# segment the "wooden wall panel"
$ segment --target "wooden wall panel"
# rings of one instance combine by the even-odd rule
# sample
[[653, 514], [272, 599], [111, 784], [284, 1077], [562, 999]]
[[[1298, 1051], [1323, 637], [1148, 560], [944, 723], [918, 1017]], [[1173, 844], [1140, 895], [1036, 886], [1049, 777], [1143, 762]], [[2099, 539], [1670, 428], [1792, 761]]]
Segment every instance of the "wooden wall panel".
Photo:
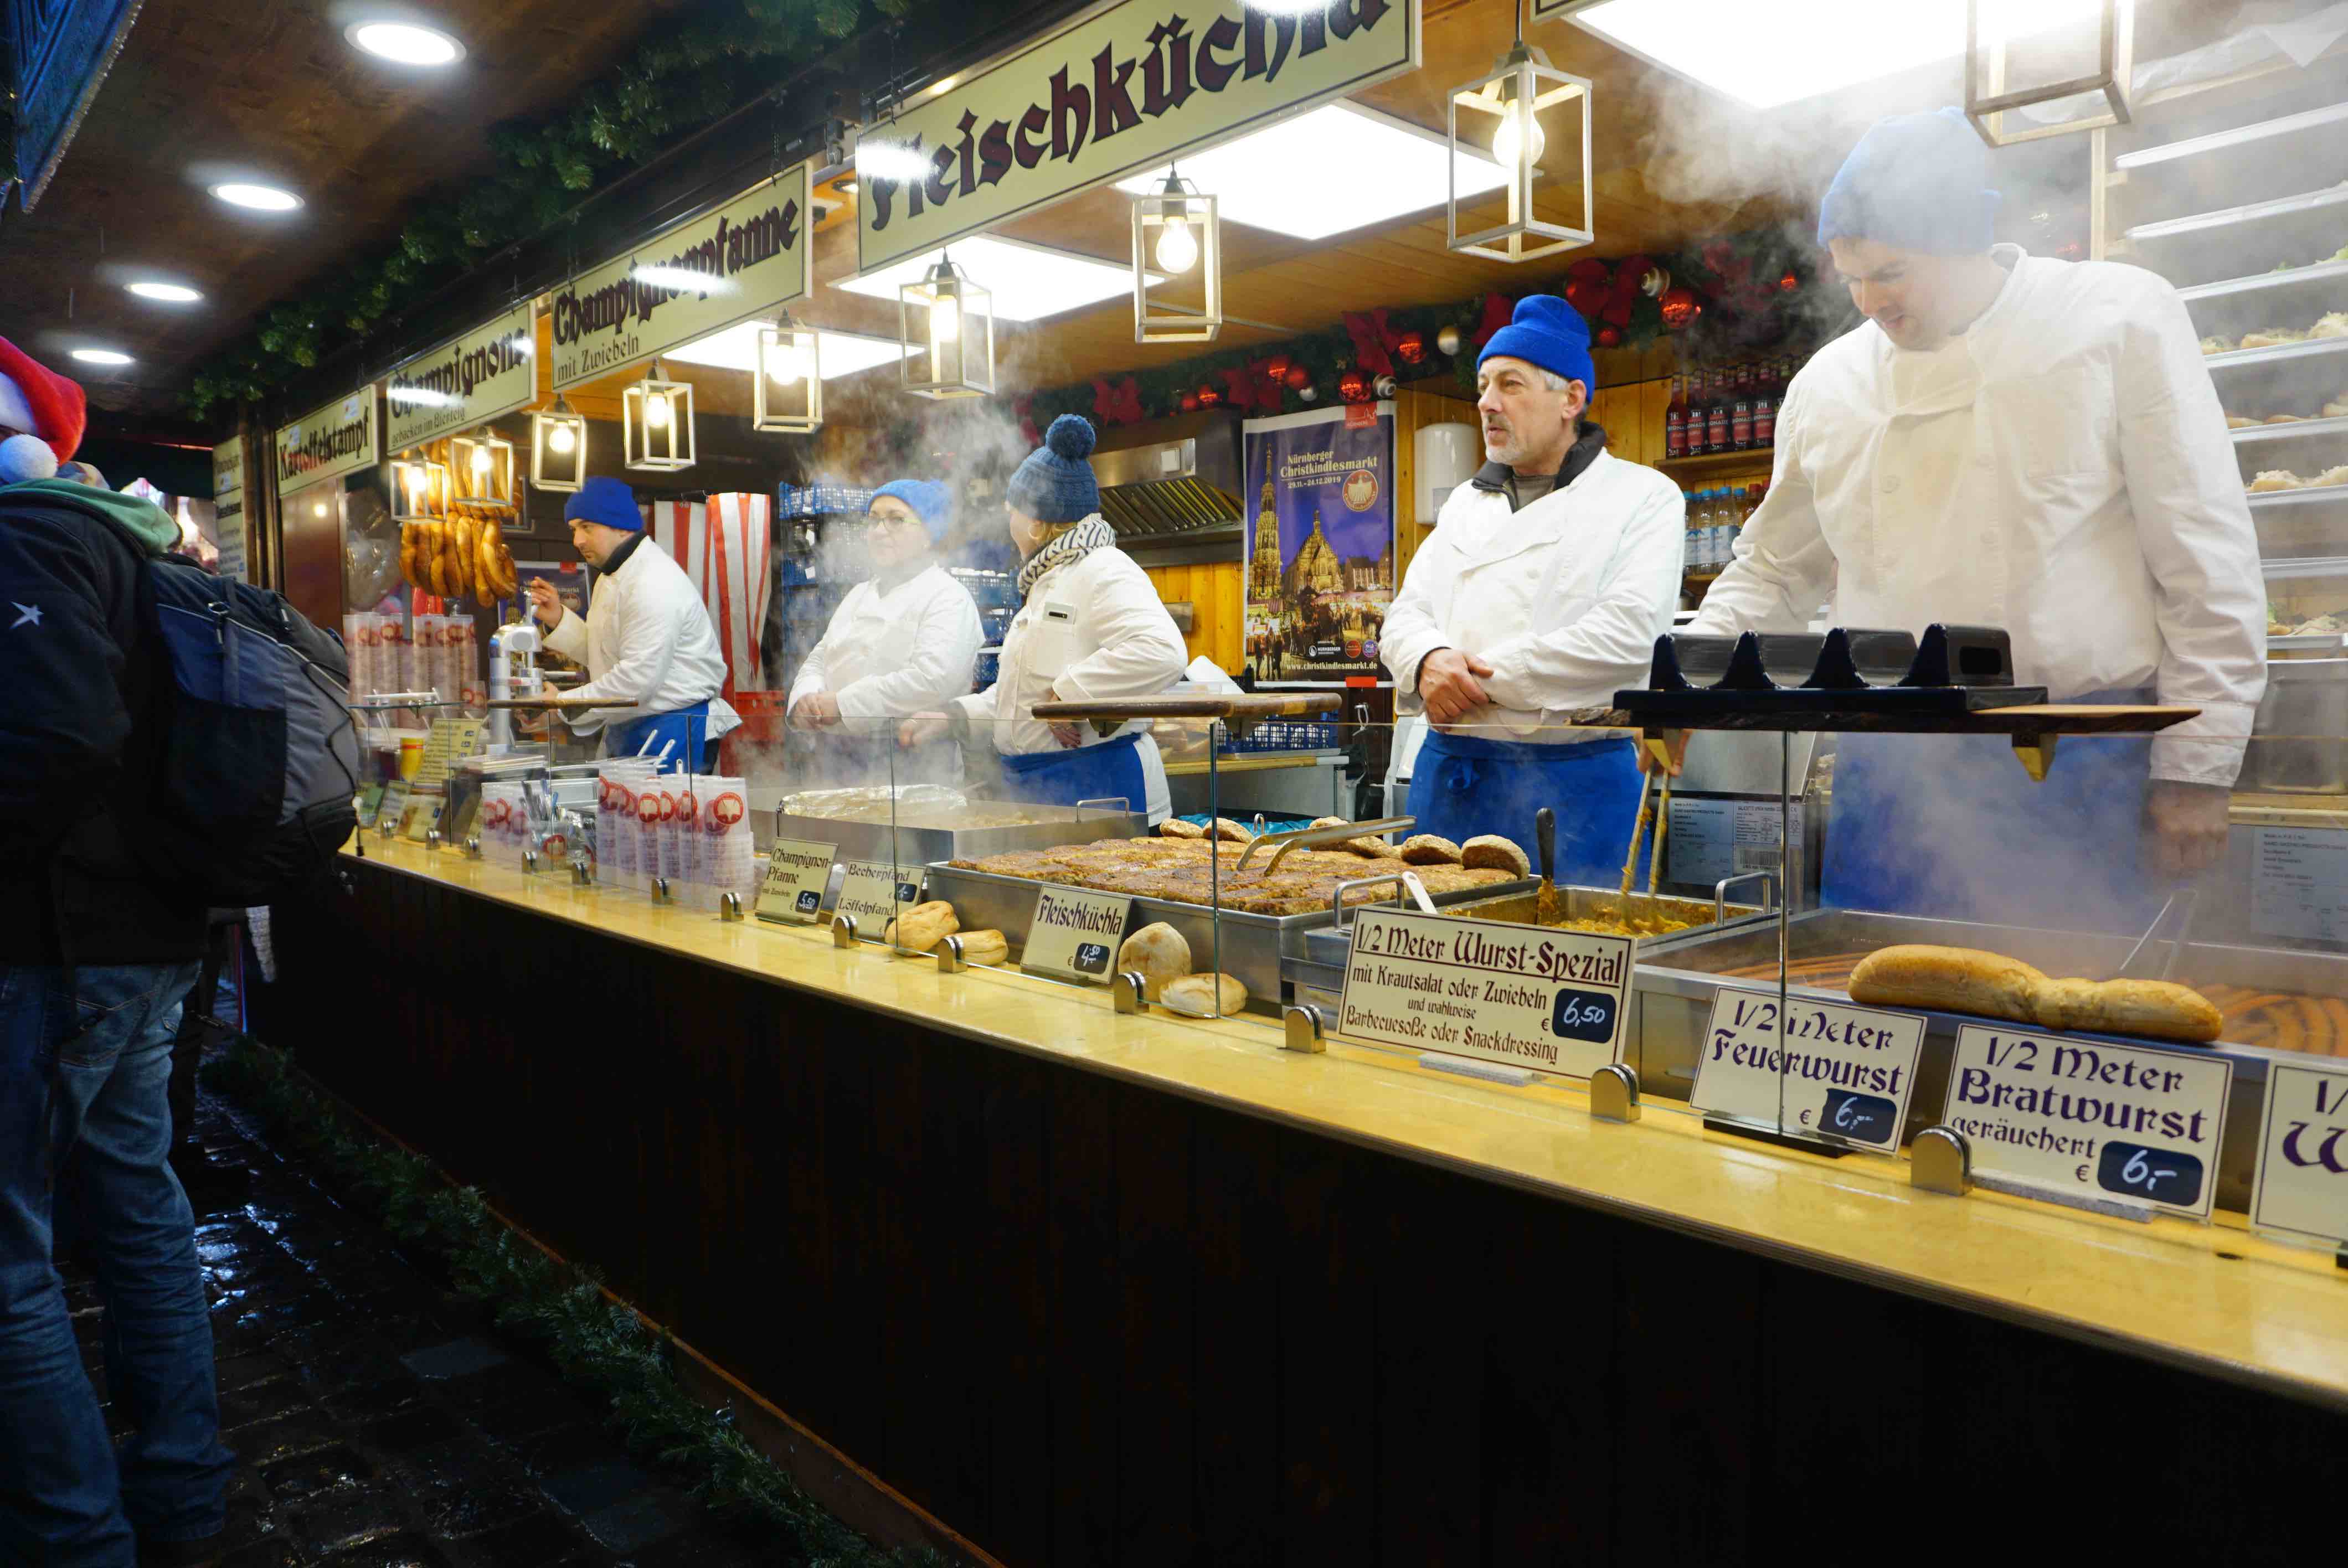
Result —
[[1241, 595], [1243, 582], [1240, 563], [1236, 559], [1191, 565], [1148, 566], [1144, 568], [1164, 603], [1190, 602], [1194, 611], [1193, 628], [1185, 636], [1187, 652], [1192, 659], [1203, 655], [1228, 672], [1236, 672], [1243, 662]]

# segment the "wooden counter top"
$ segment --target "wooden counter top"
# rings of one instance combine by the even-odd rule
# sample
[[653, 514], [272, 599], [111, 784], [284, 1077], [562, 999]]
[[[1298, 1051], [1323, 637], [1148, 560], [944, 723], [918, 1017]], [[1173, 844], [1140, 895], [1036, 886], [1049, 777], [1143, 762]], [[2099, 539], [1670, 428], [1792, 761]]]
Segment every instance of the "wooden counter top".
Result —
[[2165, 1216], [2143, 1225], [1982, 1192], [1957, 1200], [1910, 1189], [1903, 1163], [1855, 1155], [1833, 1161], [1708, 1132], [1681, 1105], [1651, 1102], [1640, 1124], [1593, 1122], [1576, 1087], [1494, 1085], [1418, 1068], [1415, 1057], [1334, 1041], [1323, 1057], [1285, 1053], [1268, 1022], [1116, 1015], [1106, 994], [994, 970], [942, 977], [932, 963], [831, 947], [828, 932], [658, 907], [626, 891], [592, 888], [369, 837], [365, 858], [398, 873], [421, 876], [623, 941], [645, 945], [962, 1035], [1808, 1267], [2341, 1409], [2348, 1409], [2348, 1273], [2324, 1255], [2254, 1238], [2232, 1214], [2208, 1227]]

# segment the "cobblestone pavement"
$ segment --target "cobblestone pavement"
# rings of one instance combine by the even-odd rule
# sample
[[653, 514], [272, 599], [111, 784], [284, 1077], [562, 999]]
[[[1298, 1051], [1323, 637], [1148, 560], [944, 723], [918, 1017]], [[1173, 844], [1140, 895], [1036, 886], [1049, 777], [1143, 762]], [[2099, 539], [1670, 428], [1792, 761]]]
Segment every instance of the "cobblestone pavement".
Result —
[[[254, 1128], [216, 1098], [203, 1097], [199, 1132], [217, 1160], [243, 1165], [252, 1179], [239, 1206], [198, 1213], [196, 1237], [212, 1310], [224, 1440], [238, 1453], [221, 1568], [716, 1568], [785, 1561], [784, 1553], [716, 1519], [680, 1489], [636, 1464], [591, 1406], [520, 1347], [496, 1335], [483, 1309], [450, 1294], [428, 1267], [408, 1261], [370, 1216], [347, 1209], [259, 1141]], [[88, 1274], [67, 1258], [62, 1265], [87, 1366], [104, 1399], [98, 1296]]]

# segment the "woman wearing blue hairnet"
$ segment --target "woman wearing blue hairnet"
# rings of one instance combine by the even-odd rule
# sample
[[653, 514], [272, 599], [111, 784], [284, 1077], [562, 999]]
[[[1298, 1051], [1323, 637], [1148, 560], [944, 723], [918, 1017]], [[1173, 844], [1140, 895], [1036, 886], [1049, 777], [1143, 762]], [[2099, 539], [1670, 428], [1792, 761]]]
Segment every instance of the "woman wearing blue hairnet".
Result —
[[897, 724], [908, 715], [932, 711], [970, 691], [983, 627], [968, 589], [941, 567], [934, 553], [952, 523], [952, 497], [945, 484], [903, 478], [880, 487], [869, 508], [867, 543], [874, 576], [850, 590], [792, 682], [788, 719], [794, 729], [818, 736], [819, 774], [834, 784], [955, 783], [961, 776], [960, 747], [950, 741], [900, 751], [895, 743]]

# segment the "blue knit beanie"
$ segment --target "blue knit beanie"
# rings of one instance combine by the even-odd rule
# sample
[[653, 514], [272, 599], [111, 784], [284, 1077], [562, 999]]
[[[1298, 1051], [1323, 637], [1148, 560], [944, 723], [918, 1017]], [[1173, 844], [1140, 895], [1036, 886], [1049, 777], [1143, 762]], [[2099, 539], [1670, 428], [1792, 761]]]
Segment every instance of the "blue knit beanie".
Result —
[[1869, 239], [1900, 251], [1941, 255], [1983, 254], [1993, 246], [1999, 193], [1992, 188], [1987, 149], [1958, 108], [1886, 118], [1867, 130], [1842, 165], [1821, 202], [1817, 239], [1822, 247], [1836, 238]]
[[1006, 499], [1014, 509], [1042, 523], [1061, 524], [1077, 522], [1100, 510], [1098, 487], [1087, 459], [1097, 439], [1093, 425], [1079, 415], [1068, 414], [1056, 417], [1046, 432], [1044, 446], [1026, 456], [1008, 483]]
[[1587, 392], [1595, 391], [1596, 378], [1589, 347], [1589, 326], [1579, 312], [1560, 296], [1533, 293], [1518, 302], [1510, 323], [1496, 332], [1479, 354], [1477, 365], [1496, 355], [1514, 356], [1570, 380], [1581, 381]]
[[640, 533], [645, 525], [630, 487], [623, 481], [608, 476], [587, 478], [564, 504], [564, 520], [584, 520], [620, 530]]
[[952, 525], [953, 512], [952, 490], [942, 482], [907, 478], [891, 481], [874, 491], [874, 500], [883, 497], [893, 497], [906, 504], [923, 522], [932, 546], [942, 544]]

